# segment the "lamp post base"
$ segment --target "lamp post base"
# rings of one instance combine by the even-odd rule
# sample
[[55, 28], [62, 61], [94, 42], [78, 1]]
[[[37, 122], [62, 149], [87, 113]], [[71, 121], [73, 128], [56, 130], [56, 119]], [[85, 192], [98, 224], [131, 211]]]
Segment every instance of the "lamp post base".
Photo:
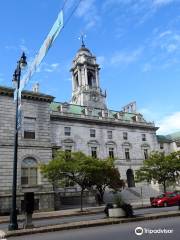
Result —
[[10, 223], [8, 227], [8, 229], [9, 231], [18, 230], [18, 224], [16, 223]]

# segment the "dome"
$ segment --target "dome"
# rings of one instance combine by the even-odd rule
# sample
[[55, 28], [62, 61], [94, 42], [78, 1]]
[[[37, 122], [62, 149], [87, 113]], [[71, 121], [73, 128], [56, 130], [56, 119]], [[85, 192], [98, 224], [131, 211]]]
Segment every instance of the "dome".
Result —
[[81, 55], [92, 56], [92, 54], [88, 48], [86, 48], [84, 43], [82, 43], [81, 47], [77, 52], [76, 56]]

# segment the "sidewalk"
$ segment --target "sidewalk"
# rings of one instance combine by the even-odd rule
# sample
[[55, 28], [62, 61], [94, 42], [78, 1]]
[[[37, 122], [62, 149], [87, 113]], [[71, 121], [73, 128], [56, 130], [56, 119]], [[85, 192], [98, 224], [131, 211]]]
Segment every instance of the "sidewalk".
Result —
[[137, 221], [141, 221], [157, 219], [171, 217], [175, 217], [180, 216], [180, 211], [172, 211], [170, 212], [161, 212], [150, 214], [145, 214], [142, 216], [138, 216], [131, 218], [107, 218], [95, 220], [82, 221], [70, 223], [64, 223], [57, 225], [41, 227], [39, 227], [31, 229], [24, 229], [13, 231], [8, 231], [4, 232], [4, 237], [8, 237], [25, 235], [32, 234], [49, 232], [56, 231], [66, 230], [71, 229], [82, 228], [100, 226], [105, 225], [125, 223]]
[[[103, 206], [91, 207], [85, 207], [83, 208], [83, 212], [80, 211], [80, 208], [70, 209], [56, 211], [44, 212], [38, 212], [33, 214], [33, 219], [50, 219], [60, 217], [75, 216], [93, 214], [100, 213], [104, 211], [105, 205], [101, 205]], [[132, 203], [133, 207], [133, 209], [146, 208], [150, 206], [148, 203], [144, 203], [142, 206], [142, 204], [138, 202], [139, 203]], [[0, 216], [0, 224], [9, 222], [9, 216]], [[18, 221], [23, 221], [24, 219], [24, 215], [18, 215]]]
[[[64, 210], [55, 211], [45, 212], [38, 212], [33, 214], [33, 218], [34, 220], [41, 219], [48, 219], [60, 217], [74, 216], [83, 215], [94, 214], [103, 212], [103, 211], [105, 207], [103, 204], [102, 206], [83, 208], [83, 212], [80, 211], [80, 208]], [[4, 223], [8, 223], [9, 221], [9, 216], [0, 216], [0, 224]], [[18, 221], [20, 221], [24, 220], [24, 215], [18, 215]]]

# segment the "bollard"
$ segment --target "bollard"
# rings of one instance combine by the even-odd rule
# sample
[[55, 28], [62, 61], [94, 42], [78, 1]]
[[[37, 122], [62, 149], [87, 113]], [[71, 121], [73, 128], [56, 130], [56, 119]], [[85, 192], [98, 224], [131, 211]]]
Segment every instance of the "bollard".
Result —
[[25, 211], [25, 219], [24, 228], [33, 228], [34, 226], [32, 222], [32, 215], [34, 211], [34, 192], [27, 192], [25, 193], [24, 194]]

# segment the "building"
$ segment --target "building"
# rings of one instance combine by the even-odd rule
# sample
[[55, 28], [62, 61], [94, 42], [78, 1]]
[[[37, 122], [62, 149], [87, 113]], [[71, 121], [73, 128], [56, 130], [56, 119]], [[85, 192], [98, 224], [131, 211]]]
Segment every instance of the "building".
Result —
[[[148, 154], [152, 151], [160, 149], [156, 134], [157, 127], [151, 122], [147, 122], [140, 113], [136, 112], [136, 106], [135, 102], [128, 104], [120, 111], [109, 110], [106, 104], [106, 93], [101, 89], [99, 75], [100, 68], [90, 50], [82, 43], [81, 47], [78, 51], [73, 61], [71, 70], [72, 76], [72, 98], [70, 103], [65, 102], [63, 103], [55, 102], [54, 97], [44, 94], [38, 92], [38, 86], [32, 91], [24, 91], [22, 94], [22, 104], [23, 116], [22, 127], [19, 133], [19, 141], [18, 154], [17, 205], [19, 209], [23, 209], [23, 193], [27, 191], [35, 191], [36, 205], [37, 209], [52, 209], [54, 204], [52, 187], [41, 175], [39, 168], [39, 163], [46, 163], [52, 159], [52, 153], [53, 149], [62, 149], [72, 151], [81, 151], [92, 156], [102, 158], [111, 157], [117, 159], [116, 164], [120, 172], [122, 180], [124, 179], [128, 187], [134, 187], [134, 171], [140, 167], [144, 159], [148, 158]], [[8, 87], [0, 87], [0, 190], [0, 212], [7, 211], [10, 207], [11, 191], [12, 185], [14, 132], [15, 112], [15, 105], [13, 99], [13, 89]]]

